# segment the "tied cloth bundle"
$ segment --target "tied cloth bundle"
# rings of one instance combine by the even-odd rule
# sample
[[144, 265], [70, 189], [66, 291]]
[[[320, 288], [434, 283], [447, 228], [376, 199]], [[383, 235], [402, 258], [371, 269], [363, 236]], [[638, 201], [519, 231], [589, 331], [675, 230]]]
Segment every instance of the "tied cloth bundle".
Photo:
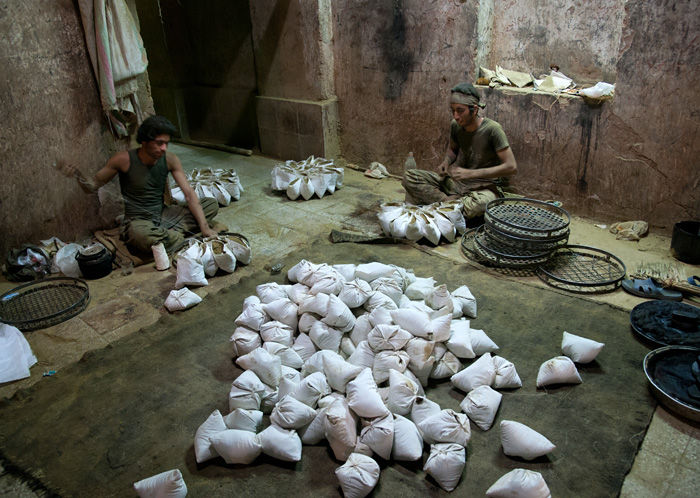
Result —
[[378, 162], [372, 162], [369, 167], [365, 172], [364, 175], [368, 177], [380, 179], [385, 178], [389, 176], [389, 174], [385, 166]]
[[648, 233], [648, 223], [643, 221], [630, 221], [628, 222], [619, 222], [613, 223], [610, 229], [610, 233], [615, 234], [617, 240], [623, 239], [633, 241], [637, 241]]

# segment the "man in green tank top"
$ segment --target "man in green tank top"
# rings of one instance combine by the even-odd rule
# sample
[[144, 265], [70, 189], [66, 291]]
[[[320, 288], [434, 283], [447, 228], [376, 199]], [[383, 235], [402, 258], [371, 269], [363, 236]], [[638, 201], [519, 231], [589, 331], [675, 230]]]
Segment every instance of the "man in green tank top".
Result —
[[463, 204], [463, 215], [468, 219], [484, 214], [486, 205], [491, 201], [502, 196], [501, 186], [505, 184], [505, 177], [514, 175], [517, 171], [516, 161], [505, 134], [499, 123], [478, 114], [479, 109], [484, 107], [480, 102], [480, 95], [476, 88], [468, 83], [462, 83], [451, 89], [450, 108], [453, 119], [451, 125], [450, 142], [444, 159], [435, 172], [417, 169], [408, 170], [401, 181], [407, 193], [407, 202], [422, 205], [456, 199], [461, 199]]
[[[218, 233], [209, 226], [218, 211], [218, 202], [212, 198], [199, 199], [188, 181], [179, 158], [173, 153], [166, 153], [171, 138], [176, 132], [174, 125], [163, 116], [151, 116], [142, 123], [137, 132], [138, 149], [118, 152], [108, 160], [104, 167], [97, 172], [92, 179], [87, 178], [75, 165], [62, 165], [61, 169], [68, 176], [75, 176], [83, 190], [89, 193], [94, 192], [118, 175], [124, 204], [124, 218], [122, 226], [122, 238], [130, 248], [142, 253], [151, 253], [153, 245], [162, 242], [167, 252], [177, 251], [183, 246], [185, 237], [201, 232], [204, 237], [213, 236]], [[184, 195], [186, 205], [165, 205], [165, 195], [170, 173]]]

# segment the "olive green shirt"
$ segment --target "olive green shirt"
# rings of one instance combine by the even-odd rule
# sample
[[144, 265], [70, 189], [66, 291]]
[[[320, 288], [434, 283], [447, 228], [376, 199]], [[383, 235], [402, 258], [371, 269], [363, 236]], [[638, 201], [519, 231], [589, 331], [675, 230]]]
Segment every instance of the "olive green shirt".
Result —
[[169, 172], [165, 155], [159, 159], [154, 165], [145, 165], [140, 159], [136, 149], [129, 151], [130, 165], [129, 170], [125, 173], [119, 172], [121, 192], [124, 200], [125, 220], [143, 219], [152, 221], [156, 224], [160, 223], [161, 217], [164, 207], [164, 192]]
[[[483, 118], [482, 124], [473, 132], [468, 132], [453, 120], [451, 126], [451, 137], [458, 145], [462, 153], [458, 166], [470, 169], [479, 169], [492, 167], [502, 164], [497, 152], [510, 146], [505, 133], [499, 123], [488, 118]], [[482, 179], [469, 181], [470, 186], [487, 186], [500, 185], [504, 183], [504, 178]]]

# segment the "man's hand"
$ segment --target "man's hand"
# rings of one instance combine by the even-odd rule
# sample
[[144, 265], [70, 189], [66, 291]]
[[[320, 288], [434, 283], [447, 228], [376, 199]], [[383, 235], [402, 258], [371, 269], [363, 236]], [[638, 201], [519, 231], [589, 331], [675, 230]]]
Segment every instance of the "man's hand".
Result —
[[207, 225], [206, 229], [202, 229], [202, 233], [203, 237], [215, 237], [218, 235], [217, 231], [208, 226]]
[[449, 172], [449, 164], [447, 160], [445, 160], [439, 165], [437, 169], [437, 173], [441, 176], [448, 176]]
[[82, 189], [87, 192], [95, 192], [98, 188], [94, 181], [86, 177], [82, 171], [77, 166], [62, 159], [54, 163], [55, 168], [62, 174], [68, 178], [75, 178], [79, 183]]
[[472, 170], [452, 165], [448, 170], [447, 174], [453, 179], [457, 181], [464, 181], [476, 178], [478, 178], [478, 174], [474, 174], [476, 170]]

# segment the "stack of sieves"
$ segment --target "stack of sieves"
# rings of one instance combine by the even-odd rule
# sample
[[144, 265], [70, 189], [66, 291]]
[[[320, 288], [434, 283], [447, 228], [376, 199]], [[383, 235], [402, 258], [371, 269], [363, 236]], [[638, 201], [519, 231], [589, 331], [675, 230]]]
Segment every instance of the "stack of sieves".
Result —
[[554, 250], [568, 243], [570, 216], [564, 209], [551, 203], [525, 198], [501, 198], [488, 203], [484, 216], [484, 224], [475, 229], [473, 237], [473, 248], [480, 258], [496, 266], [515, 268], [525, 268], [539, 265], [547, 261]]

